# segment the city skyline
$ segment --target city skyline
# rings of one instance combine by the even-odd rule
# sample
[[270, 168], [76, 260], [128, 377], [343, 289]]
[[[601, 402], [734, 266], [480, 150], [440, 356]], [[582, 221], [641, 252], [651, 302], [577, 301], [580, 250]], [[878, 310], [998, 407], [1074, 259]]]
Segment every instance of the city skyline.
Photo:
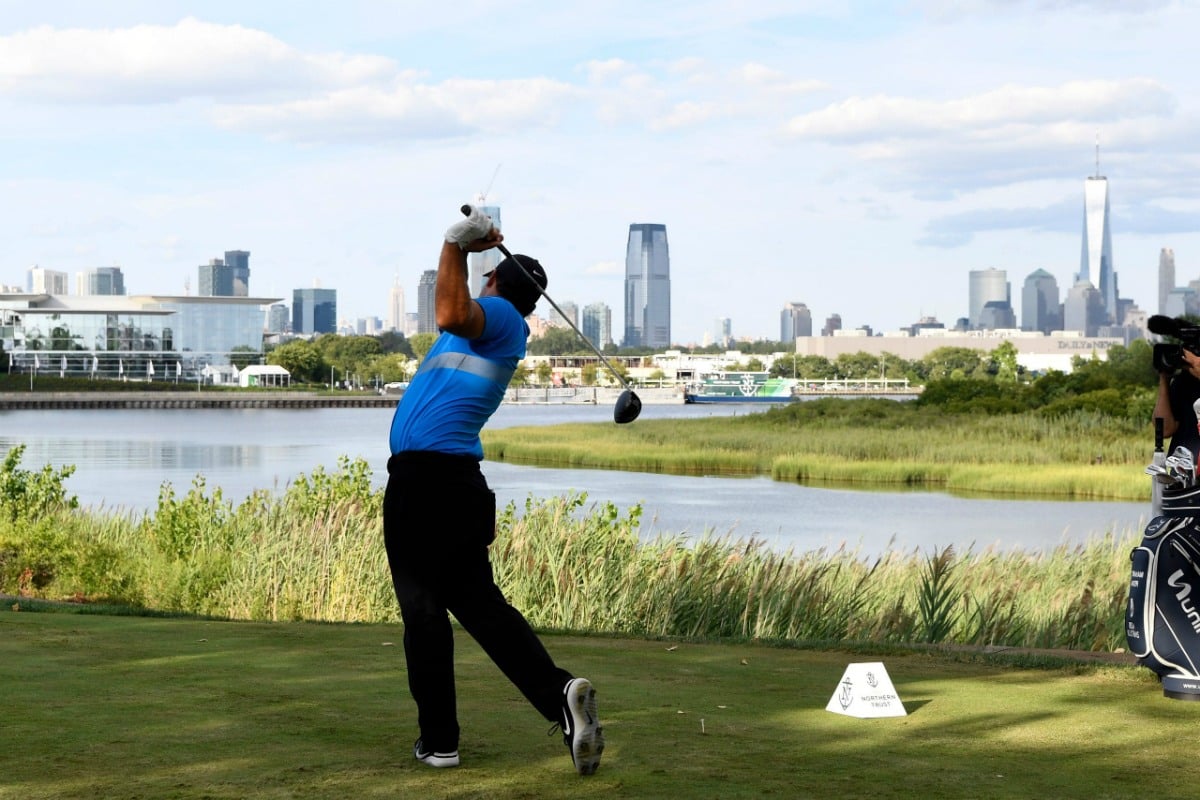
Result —
[[443, 4], [349, 0], [334, 7], [190, 0], [0, 3], [0, 107], [6, 114], [6, 169], [0, 194], [0, 282], [16, 285], [32, 265], [74, 274], [104, 266], [120, 266], [129, 292], [183, 296], [198, 267], [232, 243], [254, 252], [253, 295], [287, 298], [295, 287], [336, 286], [341, 317], [384, 317], [396, 274], [413, 304], [421, 272], [435, 268], [441, 233], [477, 194], [503, 209], [506, 244], [545, 263], [552, 297], [623, 311], [624, 243], [629, 224], [649, 220], [667, 225], [672, 245], [671, 339], [699, 343], [719, 319], [729, 319], [735, 338], [773, 339], [783, 301], [805, 302], [817, 326], [836, 314], [846, 329], [897, 330], [930, 315], [949, 325], [968, 313], [965, 295], [971, 271], [1001, 268], [1015, 285], [1037, 268], [1049, 272], [1066, 295], [1080, 266], [1081, 182], [1094, 174], [1097, 137], [1111, 220], [1111, 258], [1121, 295], [1154, 312], [1160, 252], [1171, 249], [1180, 286], [1200, 277], [1200, 162], [1195, 157], [1200, 79], [1163, 54], [1189, 52], [1200, 6], [1173, 0], [980, 0], [869, 5], [839, 0], [748, 4], [612, 1], [596, 7], [533, 2], [506, 9], [468, 0], [449, 13]]

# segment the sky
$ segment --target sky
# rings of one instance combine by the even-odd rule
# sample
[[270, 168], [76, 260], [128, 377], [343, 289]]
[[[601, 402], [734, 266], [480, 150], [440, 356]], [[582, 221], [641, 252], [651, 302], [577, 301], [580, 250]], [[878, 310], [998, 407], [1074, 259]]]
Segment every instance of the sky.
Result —
[[893, 331], [930, 315], [948, 324], [967, 314], [969, 272], [989, 268], [1006, 269], [1018, 315], [1022, 281], [1039, 267], [1057, 278], [1063, 297], [1079, 271], [1085, 178], [1099, 170], [1109, 181], [1114, 266], [1121, 295], [1156, 314], [1159, 250], [1174, 249], [1179, 286], [1200, 277], [1200, 72], [1188, 66], [1200, 26], [1200, 3], [1171, 0], [918, 0], [891, 3], [826, 0], [594, 0], [586, 4], [518, 0], [281, 2], [148, 0], [0, 0], [0, 283], [23, 287], [32, 265], [73, 273], [100, 266], [121, 266], [128, 294], [195, 294], [198, 267], [228, 250], [250, 250], [250, 294], [290, 301], [293, 288], [336, 288], [339, 318], [386, 317], [389, 289], [398, 279], [414, 312], [419, 274], [435, 267], [444, 231], [477, 194], [500, 206], [506, 245], [543, 262], [556, 303], [608, 303], [618, 341], [624, 326], [623, 271], [630, 223], [665, 223], [670, 248], [672, 340], [697, 345], [726, 317], [735, 337], [778, 339], [783, 305], [803, 301], [818, 327], [835, 312], [846, 327]]

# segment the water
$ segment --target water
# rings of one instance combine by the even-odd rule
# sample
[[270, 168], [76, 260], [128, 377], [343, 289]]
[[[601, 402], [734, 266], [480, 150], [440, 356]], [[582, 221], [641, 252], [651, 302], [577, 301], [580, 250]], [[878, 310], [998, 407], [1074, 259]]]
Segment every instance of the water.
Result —
[[[612, 502], [623, 510], [639, 503], [643, 508], [642, 535], [684, 533], [695, 536], [711, 533], [761, 539], [774, 549], [800, 552], [844, 545], [870, 556], [889, 549], [929, 551], [936, 547], [1041, 550], [1061, 543], [1078, 544], [1111, 530], [1121, 534], [1143, 528], [1150, 504], [973, 499], [922, 491], [884, 492], [807, 487], [760, 478], [688, 477], [601, 470], [551, 469], [487, 462], [483, 469], [501, 504], [514, 501], [522, 505], [527, 496], [552, 497], [571, 491], [588, 493], [589, 502]], [[319, 466], [335, 470], [339, 454], [365, 459], [381, 487], [385, 480], [390, 409], [242, 410], [178, 410], [0, 411], [0, 454], [19, 443], [27, 445], [22, 467], [76, 465], [66, 487], [86, 506], [136, 512], [154, 509], [160, 485], [167, 481], [181, 494], [198, 474], [236, 503], [256, 489], [282, 489], [296, 476]], [[612, 422], [608, 406], [512, 406], [502, 406], [491, 422], [491, 427], [582, 421]], [[641, 418], [724, 416], [759, 412], [738, 406], [646, 405]]]

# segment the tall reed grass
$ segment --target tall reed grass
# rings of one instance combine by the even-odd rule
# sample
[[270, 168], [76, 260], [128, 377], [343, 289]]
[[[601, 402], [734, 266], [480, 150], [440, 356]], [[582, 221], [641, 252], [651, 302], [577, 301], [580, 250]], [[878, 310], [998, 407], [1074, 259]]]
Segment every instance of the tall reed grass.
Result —
[[[934, 642], [1106, 650], [1123, 645], [1123, 613], [1135, 532], [1110, 533], [1087, 544], [1040, 554], [1013, 552], [890, 552], [870, 560], [849, 549], [778, 554], [756, 541], [717, 536], [640, 538], [640, 507], [622, 514], [610, 503], [588, 504], [585, 494], [503, 508], [491, 554], [497, 581], [511, 601], [540, 627], [645, 636], [820, 641]], [[381, 492], [371, 488], [367, 463], [343, 459], [334, 474], [318, 470], [299, 479], [278, 496], [259, 491], [236, 507], [198, 479], [182, 497], [164, 484], [156, 510], [141, 517], [83, 512], [64, 506], [37, 514], [0, 515], [0, 592], [53, 598], [107, 601], [155, 609], [254, 620], [395, 621], [398, 617], [382, 543]]]
[[1149, 428], [1126, 419], [1079, 411], [1052, 418], [1034, 413], [992, 416], [935, 413], [929, 409], [895, 409], [877, 403], [869, 406], [830, 406], [837, 412], [823, 413], [818, 403], [795, 403], [781, 409], [732, 417], [679, 420], [643, 420], [629, 427], [598, 424], [510, 428], [484, 431], [485, 454], [492, 459], [552, 466], [594, 467], [678, 474], [766, 474], [780, 480], [890, 485], [902, 484], [934, 486], [956, 492], [1141, 501], [1149, 496], [1149, 483], [1143, 471], [1153, 452]]

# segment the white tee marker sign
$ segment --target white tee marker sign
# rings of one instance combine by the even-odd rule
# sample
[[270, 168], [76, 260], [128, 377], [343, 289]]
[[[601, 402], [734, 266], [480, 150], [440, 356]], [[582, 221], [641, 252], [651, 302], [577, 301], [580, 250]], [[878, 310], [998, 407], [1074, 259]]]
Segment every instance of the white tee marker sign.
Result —
[[826, 708], [830, 712], [858, 718], [876, 718], [906, 716], [907, 712], [894, 687], [883, 662], [849, 663]]

